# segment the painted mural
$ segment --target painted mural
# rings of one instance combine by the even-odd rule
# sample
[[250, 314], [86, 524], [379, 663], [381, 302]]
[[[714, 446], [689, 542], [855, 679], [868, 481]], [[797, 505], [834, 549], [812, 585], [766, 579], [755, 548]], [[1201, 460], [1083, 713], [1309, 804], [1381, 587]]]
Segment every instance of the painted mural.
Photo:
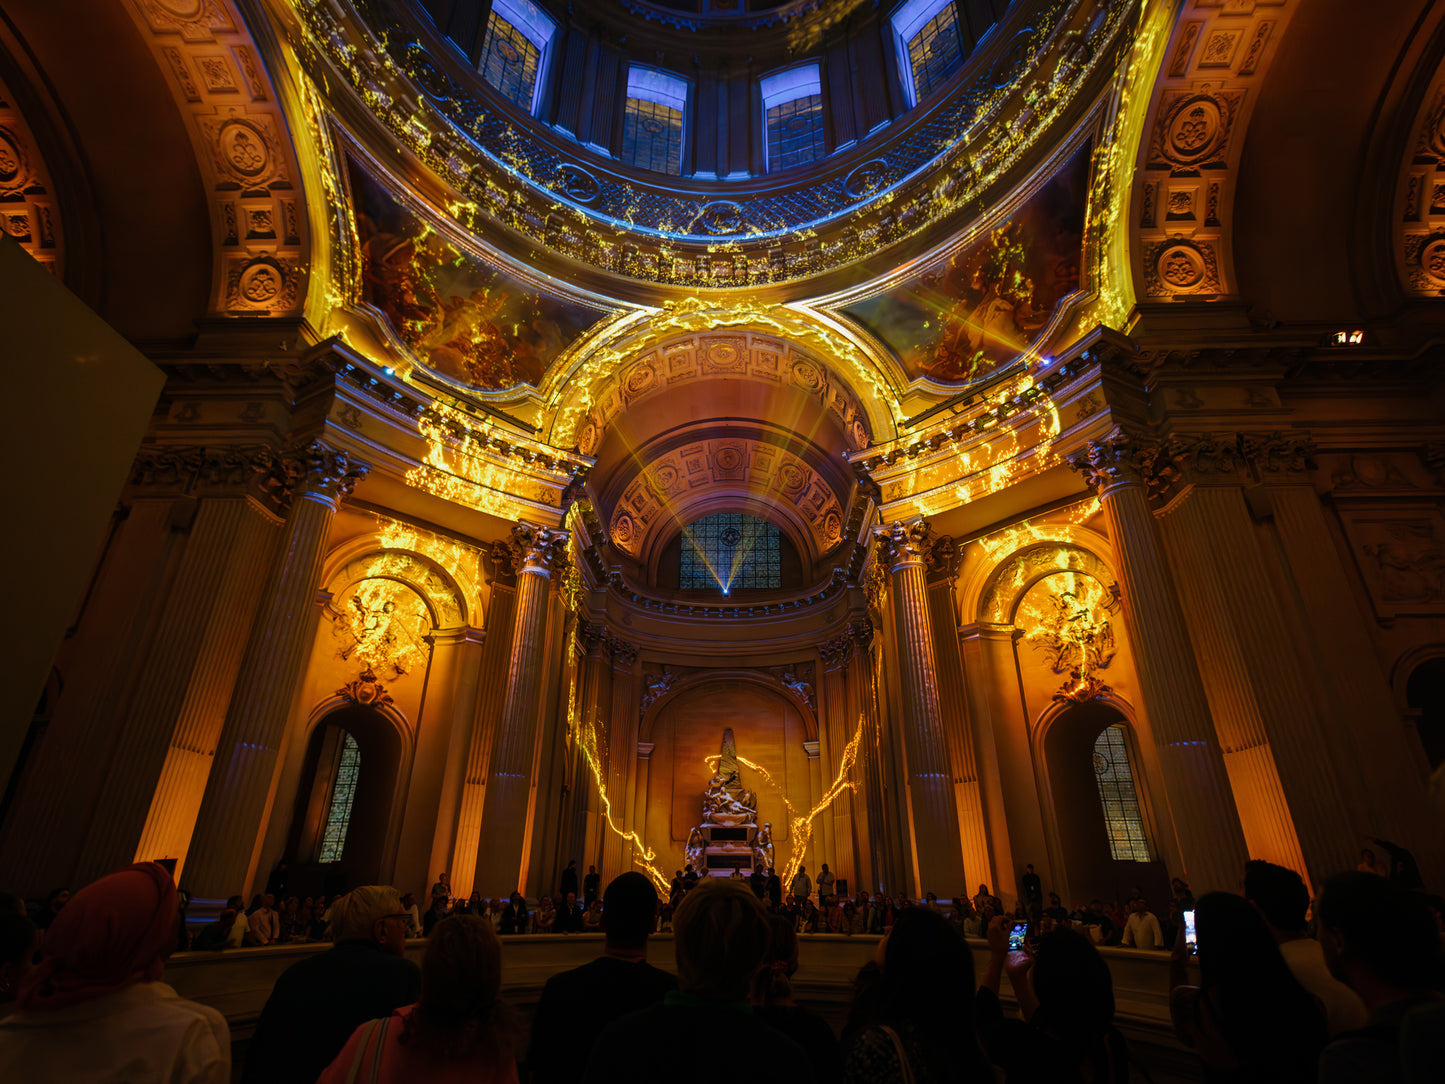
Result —
[[1085, 144], [1011, 217], [950, 258], [891, 291], [845, 307], [841, 310], [879, 337], [898, 357], [911, 380], [922, 377], [945, 384], [968, 385], [1009, 363], [1033, 344], [1060, 301], [1079, 288], [1083, 233], [1087, 204], [1091, 144]]
[[524, 384], [537, 387], [548, 364], [589, 327], [607, 315], [603, 310], [556, 298], [457, 249], [353, 162], [349, 170], [363, 274], [362, 299], [384, 314], [399, 337], [422, 363], [446, 376], [481, 389], [503, 390]]

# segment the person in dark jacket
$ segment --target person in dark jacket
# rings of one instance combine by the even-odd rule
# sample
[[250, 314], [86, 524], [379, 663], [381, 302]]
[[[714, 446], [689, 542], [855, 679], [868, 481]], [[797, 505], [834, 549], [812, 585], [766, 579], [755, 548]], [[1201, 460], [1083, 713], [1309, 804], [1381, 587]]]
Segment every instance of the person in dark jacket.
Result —
[[279, 977], [262, 1012], [245, 1062], [244, 1084], [313, 1084], [346, 1044], [357, 1027], [370, 1020], [389, 1017], [394, 1009], [417, 1002], [420, 992], [420, 968], [404, 958], [407, 915], [402, 909], [396, 888], [369, 885], [352, 891], [331, 905], [330, 928], [334, 945], [330, 950], [296, 963]]
[[534, 1019], [528, 1065], [534, 1084], [576, 1081], [584, 1068], [596, 1038], [603, 1028], [621, 1016], [659, 1003], [667, 992], [677, 987], [676, 977], [647, 963], [647, 943], [659, 905], [657, 892], [647, 877], [634, 871], [617, 876], [607, 887], [603, 899], [607, 943], [604, 955], [586, 965], [552, 976], [545, 985]]
[[565, 899], [569, 892], [575, 896], [579, 890], [579, 884], [575, 858], [569, 861], [567, 866], [561, 874], [558, 895], [558, 899]]

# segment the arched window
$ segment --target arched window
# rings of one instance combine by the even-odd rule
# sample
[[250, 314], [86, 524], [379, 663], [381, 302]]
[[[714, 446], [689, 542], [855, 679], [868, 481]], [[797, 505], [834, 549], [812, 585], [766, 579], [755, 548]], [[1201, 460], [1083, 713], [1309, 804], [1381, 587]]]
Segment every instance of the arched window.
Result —
[[1104, 728], [1094, 743], [1093, 766], [1113, 860], [1147, 862], [1152, 859], [1137, 794], [1125, 730], [1123, 724], [1114, 724]]
[[480, 67], [482, 77], [504, 97], [529, 113], [535, 112], [550, 43], [556, 28], [555, 23], [530, 0], [494, 0], [488, 23]]
[[359, 776], [360, 752], [357, 740], [346, 731], [339, 753], [318, 860], [323, 863], [339, 861], [343, 853]]
[[777, 589], [781, 587], [781, 534], [779, 528], [765, 520], [747, 513], [715, 513], [695, 521], [683, 530], [679, 572], [679, 588], [686, 590], [721, 590], [725, 595], [735, 589]]
[[909, 106], [915, 105], [948, 79], [961, 64], [963, 59], [957, 10], [953, 0], [908, 0], [893, 14], [891, 22], [897, 43], [905, 90], [909, 97]]
[[771, 171], [809, 163], [824, 155], [824, 125], [819, 64], [813, 63], [795, 67], [763, 78], [760, 82], [766, 133], [766, 168]]
[[628, 69], [627, 94], [624, 111], [622, 144], [620, 158], [626, 164], [676, 176], [681, 174], [683, 134], [689, 84], [679, 77], [651, 69], [634, 66]]

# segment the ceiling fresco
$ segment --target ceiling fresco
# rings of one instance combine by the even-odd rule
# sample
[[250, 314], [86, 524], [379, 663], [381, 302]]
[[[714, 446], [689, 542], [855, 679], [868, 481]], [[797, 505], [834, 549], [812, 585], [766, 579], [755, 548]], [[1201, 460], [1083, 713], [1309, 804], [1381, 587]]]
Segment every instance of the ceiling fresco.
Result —
[[454, 246], [422, 218], [400, 203], [383, 185], [351, 161], [348, 169], [362, 269], [361, 298], [385, 317], [398, 337], [422, 364], [447, 377], [482, 390], [501, 391], [521, 385], [538, 386], [548, 365], [587, 329], [610, 314], [604, 310], [555, 297]]
[[910, 381], [922, 378], [946, 385], [962, 386], [981, 380], [1007, 365], [1035, 344], [1059, 304], [1079, 288], [1092, 144], [1087, 142], [1014, 214], [953, 255], [892, 290], [847, 305], [840, 310], [867, 328], [896, 354]]

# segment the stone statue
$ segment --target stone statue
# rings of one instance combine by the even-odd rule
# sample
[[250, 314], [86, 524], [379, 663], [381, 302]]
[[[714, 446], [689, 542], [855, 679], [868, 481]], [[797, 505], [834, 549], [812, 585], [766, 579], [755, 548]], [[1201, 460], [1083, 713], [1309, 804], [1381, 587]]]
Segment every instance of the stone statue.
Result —
[[727, 826], [739, 826], [756, 822], [756, 794], [744, 789], [741, 783], [733, 734], [730, 728], [724, 731], [722, 750], [716, 772], [709, 781], [703, 795], [703, 823]]
[[699, 877], [706, 876], [705, 855], [706, 843], [699, 829], [695, 826], [691, 831], [686, 848], [687, 862], [692, 866], [694, 871]]
[[766, 871], [767, 869], [774, 868], [774, 848], [771, 836], [771, 823], [766, 821], [757, 833], [753, 845], [755, 868]]

